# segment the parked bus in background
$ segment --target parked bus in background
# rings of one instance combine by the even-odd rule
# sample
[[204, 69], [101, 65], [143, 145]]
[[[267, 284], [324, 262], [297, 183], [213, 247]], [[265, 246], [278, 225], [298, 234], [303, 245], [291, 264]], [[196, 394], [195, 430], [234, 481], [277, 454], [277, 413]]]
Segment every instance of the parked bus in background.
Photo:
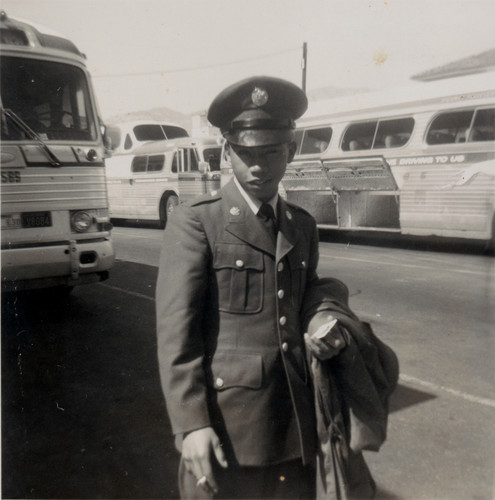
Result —
[[179, 125], [149, 120], [137, 120], [133, 121], [112, 124], [111, 122], [107, 124], [106, 131], [110, 144], [112, 155], [125, 154], [130, 154], [145, 143], [152, 141], [170, 140], [189, 136], [187, 130]]
[[493, 72], [466, 77], [419, 84], [406, 90], [389, 91], [386, 95], [370, 94], [330, 100], [311, 107], [305, 119], [300, 120], [296, 134], [298, 150], [282, 181], [284, 192], [288, 199], [304, 207], [315, 217], [320, 228], [349, 230], [388, 231], [411, 235], [453, 237], [491, 241], [494, 235], [495, 205], [495, 81]]
[[114, 253], [110, 235], [111, 224], [109, 219], [104, 166], [105, 149], [96, 103], [84, 57], [70, 40], [65, 39], [23, 22], [8, 18], [5, 12], [0, 12], [1, 48], [1, 225], [2, 292], [49, 287], [57, 287], [68, 290], [75, 285], [106, 279], [114, 261]]
[[168, 216], [179, 202], [187, 201], [202, 194], [216, 190], [220, 187], [220, 165], [221, 145], [216, 138], [203, 137], [198, 139], [186, 138], [148, 143], [135, 150], [133, 154], [115, 156], [107, 160], [107, 178], [111, 218], [138, 221], [156, 221], [164, 228]]

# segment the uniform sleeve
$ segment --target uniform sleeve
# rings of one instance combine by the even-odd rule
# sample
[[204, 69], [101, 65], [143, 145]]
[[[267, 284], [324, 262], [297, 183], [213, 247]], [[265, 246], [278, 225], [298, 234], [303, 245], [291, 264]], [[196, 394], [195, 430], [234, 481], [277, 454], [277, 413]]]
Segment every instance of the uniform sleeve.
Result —
[[208, 274], [209, 249], [203, 227], [191, 208], [181, 205], [168, 220], [161, 253], [156, 293], [157, 336], [158, 359], [162, 386], [174, 435], [210, 425], [206, 394], [207, 390], [205, 373], [203, 368], [204, 346], [202, 328]]

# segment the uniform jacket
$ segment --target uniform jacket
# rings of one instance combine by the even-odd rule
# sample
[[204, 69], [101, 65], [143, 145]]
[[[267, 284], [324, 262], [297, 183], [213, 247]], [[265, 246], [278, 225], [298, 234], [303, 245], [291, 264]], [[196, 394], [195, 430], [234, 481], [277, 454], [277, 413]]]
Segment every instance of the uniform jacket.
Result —
[[314, 460], [316, 435], [313, 394], [304, 345], [301, 311], [304, 295], [317, 280], [318, 240], [315, 222], [308, 212], [279, 199], [279, 232], [276, 246], [259, 219], [248, 206], [232, 181], [221, 190], [187, 205], [181, 205], [170, 218], [165, 231], [157, 285], [157, 339], [161, 381], [174, 434], [178, 435], [210, 425], [217, 431], [229, 460], [244, 465], [265, 465], [301, 457], [307, 462]]

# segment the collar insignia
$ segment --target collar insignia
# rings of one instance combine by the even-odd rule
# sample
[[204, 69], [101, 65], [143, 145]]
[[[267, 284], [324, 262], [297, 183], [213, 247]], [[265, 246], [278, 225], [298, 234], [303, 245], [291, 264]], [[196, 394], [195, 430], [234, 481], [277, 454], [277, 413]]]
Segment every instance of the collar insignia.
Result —
[[239, 216], [241, 212], [240, 208], [236, 206], [235, 206], [230, 209], [230, 214], [234, 216]]
[[292, 215], [287, 209], [286, 214], [286, 216], [289, 221], [293, 220], [292, 219]]

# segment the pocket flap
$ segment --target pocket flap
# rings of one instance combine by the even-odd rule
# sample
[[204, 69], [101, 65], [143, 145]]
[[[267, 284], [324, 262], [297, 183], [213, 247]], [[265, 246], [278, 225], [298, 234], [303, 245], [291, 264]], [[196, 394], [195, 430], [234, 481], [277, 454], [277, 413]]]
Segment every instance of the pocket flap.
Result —
[[256, 251], [249, 246], [237, 244], [220, 244], [216, 243], [214, 251], [214, 260], [213, 265], [215, 269], [230, 268], [234, 268], [239, 270], [246, 269], [263, 270], [263, 257], [262, 253]]
[[244, 387], [252, 389], [259, 389], [262, 385], [262, 374], [263, 370], [262, 355], [250, 353], [228, 352], [217, 352], [213, 359], [211, 368], [213, 377], [213, 384], [217, 390], [223, 390], [233, 387]]

